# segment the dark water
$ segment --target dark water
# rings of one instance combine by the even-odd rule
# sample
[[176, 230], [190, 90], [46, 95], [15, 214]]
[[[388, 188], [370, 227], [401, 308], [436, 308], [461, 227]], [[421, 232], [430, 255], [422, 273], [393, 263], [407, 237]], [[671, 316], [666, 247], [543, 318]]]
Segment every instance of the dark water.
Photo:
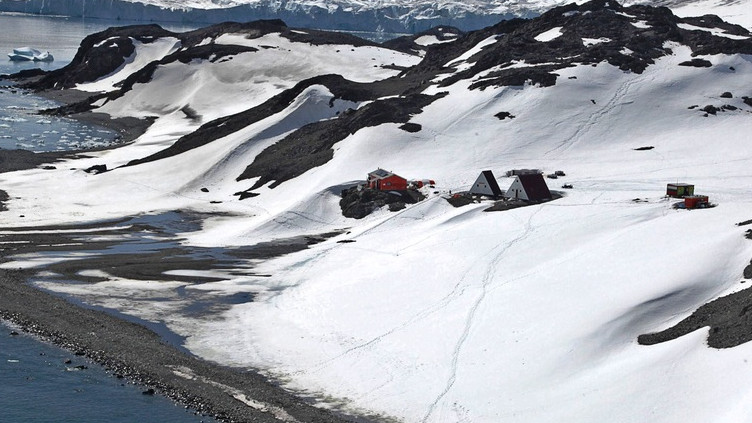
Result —
[[[140, 422], [171, 423], [216, 422], [210, 418], [197, 416], [163, 397], [141, 394], [145, 388], [132, 385], [109, 374], [101, 367], [71, 353], [26, 335], [10, 336], [11, 329], [0, 323], [0, 423], [101, 423], [127, 423]], [[122, 26], [123, 22], [46, 17], [35, 17], [0, 14], [0, 74], [14, 73], [23, 69], [36, 68], [51, 70], [62, 67], [72, 59], [81, 41], [86, 35], [114, 26]], [[21, 148], [37, 151], [65, 150], [105, 145], [115, 137], [109, 131], [70, 120], [36, 115], [36, 110], [56, 106], [53, 102], [9, 88], [0, 89], [0, 148], [12, 149]], [[5, 56], [15, 47], [29, 46], [52, 53], [56, 60], [50, 63], [12, 62]], [[165, 25], [168, 29], [182, 31], [194, 28]], [[87, 369], [75, 369], [85, 365]]]
[[[72, 60], [83, 38], [90, 34], [104, 30], [112, 26], [122, 26], [135, 23], [90, 19], [0, 14], [0, 75], [17, 73], [22, 70], [37, 68], [48, 71], [63, 67]], [[104, 147], [117, 142], [116, 133], [99, 127], [64, 118], [38, 115], [38, 110], [56, 107], [56, 103], [36, 96], [25, 94], [10, 88], [0, 88], [0, 149], [23, 149], [37, 152], [46, 151], [64, 151]], [[7, 55], [15, 48], [27, 46], [35, 48], [41, 51], [49, 51], [55, 59], [53, 62], [17, 62], [9, 60]], [[196, 27], [171, 24], [163, 26], [167, 29], [178, 32], [188, 31]], [[0, 86], [8, 85], [7, 81], [0, 80]]]
[[132, 423], [136, 422], [183, 423], [214, 422], [211, 418], [198, 416], [163, 397], [143, 394], [144, 388], [133, 385], [110, 375], [101, 367], [71, 353], [24, 334], [11, 336], [11, 328], [0, 323], [0, 421], [8, 423], [74, 423]]

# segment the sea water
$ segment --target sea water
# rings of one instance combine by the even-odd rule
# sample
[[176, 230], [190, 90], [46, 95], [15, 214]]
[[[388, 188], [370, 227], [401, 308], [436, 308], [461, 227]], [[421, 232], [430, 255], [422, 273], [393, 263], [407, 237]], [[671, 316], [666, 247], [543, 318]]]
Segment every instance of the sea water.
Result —
[[11, 335], [17, 331], [0, 323], [0, 421], [10, 423], [135, 423], [186, 423], [215, 422], [210, 418], [197, 415], [161, 396], [143, 394], [147, 388], [134, 385], [112, 376], [101, 367], [81, 357], [25, 334]]
[[[65, 151], [107, 147], [119, 141], [116, 133], [105, 128], [62, 117], [40, 115], [38, 111], [59, 106], [58, 103], [39, 97], [11, 86], [11, 82], [0, 79], [0, 149], [23, 149], [36, 152], [51, 151]], [[16, 73], [20, 71], [35, 68], [48, 71], [63, 67], [73, 59], [81, 42], [87, 35], [104, 30], [112, 26], [122, 26], [133, 23], [118, 21], [96, 20], [86, 20], [79, 18], [33, 16], [12, 14], [0, 14], [0, 75]], [[41, 51], [49, 51], [55, 60], [51, 62], [21, 62], [11, 61], [7, 55], [15, 48], [28, 46]], [[196, 27], [172, 24], [163, 26], [167, 29], [178, 32], [185, 32]]]
[[[112, 376], [101, 367], [69, 352], [25, 334], [11, 336], [12, 328], [0, 323], [0, 423], [86, 423], [90, 422], [127, 423], [137, 422], [174, 423], [214, 422], [213, 419], [196, 415], [164, 397], [141, 394], [145, 389]], [[82, 39], [87, 35], [114, 26], [123, 26], [124, 22], [55, 17], [43, 17], [0, 14], [0, 74], [8, 74], [31, 68], [53, 70], [64, 66], [72, 60]], [[37, 115], [36, 110], [57, 106], [56, 103], [10, 87], [0, 88], [0, 149], [22, 148], [34, 151], [66, 150], [106, 145], [114, 140], [114, 133], [69, 119]], [[33, 47], [53, 54], [55, 61], [49, 63], [11, 62], [6, 55], [15, 48], [24, 46]], [[181, 31], [192, 29], [188, 27], [165, 27], [170, 30]], [[6, 86], [9, 81], [0, 81], [0, 86]]]

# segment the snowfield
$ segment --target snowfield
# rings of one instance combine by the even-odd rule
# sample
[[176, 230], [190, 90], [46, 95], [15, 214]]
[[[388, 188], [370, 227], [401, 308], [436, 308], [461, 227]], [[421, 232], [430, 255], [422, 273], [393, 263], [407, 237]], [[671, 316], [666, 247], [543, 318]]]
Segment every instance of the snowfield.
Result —
[[[182, 233], [186, 246], [230, 247], [341, 230], [339, 235], [301, 251], [226, 272], [178, 272], [207, 277], [203, 283], [156, 283], [119, 279], [85, 285], [39, 282], [41, 286], [152, 321], [162, 322], [186, 340], [185, 346], [198, 356], [227, 365], [258, 369], [291, 390], [316, 399], [320, 405], [409, 423], [498, 422], [740, 422], [752, 420], [752, 344], [721, 350], [706, 346], [707, 328], [662, 344], [638, 346], [637, 336], [673, 326], [706, 302], [750, 286], [741, 273], [752, 257], [752, 243], [736, 223], [752, 219], [752, 151], [747, 147], [752, 129], [752, 109], [740, 97], [751, 95], [752, 55], [702, 55], [713, 67], [678, 66], [695, 57], [681, 44], [666, 45], [674, 52], [637, 74], [603, 63], [561, 69], [555, 86], [526, 85], [469, 89], [483, 74], [442, 88], [429, 80], [424, 94], [448, 93], [411, 118], [422, 130], [410, 133], [391, 123], [359, 129], [334, 146], [334, 159], [272, 189], [266, 185], [254, 191], [261, 195], [240, 201], [233, 195], [256, 182], [235, 179], [256, 156], [295, 129], [366, 105], [336, 98], [324, 85], [309, 86], [284, 110], [218, 140], [173, 157], [94, 175], [81, 170], [102, 162], [111, 169], [160, 150], [199, 127], [179, 110], [190, 105], [204, 122], [254, 107], [304, 78], [334, 72], [361, 83], [381, 80], [399, 74], [388, 65], [414, 66], [421, 58], [381, 48], [302, 44], [272, 35], [251, 40], [226, 34], [215, 41], [257, 47], [259, 51], [239, 54], [230, 61], [177, 63], [160, 68], [151, 82], [135, 85], [132, 91], [98, 109], [114, 116], [151, 116], [156, 123], [134, 143], [58, 164], [56, 170], [36, 169], [0, 174], [0, 186], [12, 197], [0, 217], [3, 226], [30, 226], [84, 222], [178, 210], [212, 213], [199, 231]], [[503, 172], [518, 168], [566, 171], [566, 177], [547, 180], [550, 189], [563, 192], [559, 200], [501, 212], [484, 212], [490, 201], [454, 209], [445, 198], [468, 188], [482, 170], [493, 170], [503, 190], [513, 182]], [[424, 189], [427, 199], [397, 212], [380, 210], [359, 221], [343, 217], [338, 204], [341, 188], [380, 166], [410, 179], [434, 178], [437, 187]], [[247, 291], [255, 300], [208, 315], [181, 314], [183, 304], [166, 300], [177, 287], [219, 297]], [[717, 207], [701, 210], [677, 210], [665, 195], [666, 183], [690, 182]], [[473, 54], [497, 41], [495, 36], [480, 40], [474, 49], [446, 64], [454, 73], [471, 68]], [[0, 268], [39, 267], [51, 257], [19, 256]], [[94, 91], [112, 88], [116, 74], [79, 88]], [[542, 33], [538, 42], [549, 43], [562, 33], [558, 27]], [[713, 115], [699, 110], [707, 105], [736, 107]], [[513, 119], [497, 119], [498, 112], [511, 112]], [[610, 39], [582, 39], [596, 46]], [[171, 48], [167, 40], [149, 48]]]

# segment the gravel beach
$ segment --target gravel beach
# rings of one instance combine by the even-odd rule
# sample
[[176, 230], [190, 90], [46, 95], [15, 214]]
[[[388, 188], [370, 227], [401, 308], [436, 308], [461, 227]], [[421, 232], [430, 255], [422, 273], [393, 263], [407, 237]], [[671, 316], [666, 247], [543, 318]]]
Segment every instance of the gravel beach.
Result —
[[26, 283], [29, 273], [3, 270], [0, 274], [0, 288], [4, 292], [0, 299], [0, 317], [18, 325], [24, 330], [103, 365], [117, 377], [123, 377], [143, 386], [144, 390], [152, 389], [201, 414], [214, 416], [220, 420], [236, 422], [340, 422], [351, 421], [314, 407], [284, 391], [256, 373], [228, 368], [190, 356], [165, 343], [159, 336], [140, 325], [127, 322], [103, 312], [77, 306], [61, 298], [38, 290]]

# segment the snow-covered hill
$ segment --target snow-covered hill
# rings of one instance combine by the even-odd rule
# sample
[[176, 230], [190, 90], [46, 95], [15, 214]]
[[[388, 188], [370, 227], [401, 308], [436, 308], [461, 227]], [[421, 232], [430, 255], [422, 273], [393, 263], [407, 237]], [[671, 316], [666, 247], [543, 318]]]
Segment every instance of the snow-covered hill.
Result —
[[[599, 1], [557, 8], [533, 20], [513, 20], [463, 35], [430, 33], [395, 42], [400, 51], [337, 34], [290, 28], [278, 21], [218, 26], [180, 35], [147, 26], [115, 30], [88, 38], [71, 66], [37, 81], [38, 87], [66, 87], [91, 92], [92, 98], [72, 108], [154, 120], [148, 130], [131, 144], [61, 163], [55, 167], [0, 174], [0, 185], [11, 197], [1, 218], [8, 227], [85, 222], [176, 210], [209, 213], [200, 230], [181, 234], [186, 245], [227, 249], [302, 235], [339, 234], [301, 251], [235, 269], [170, 271], [160, 284], [108, 276], [107, 269], [84, 269], [81, 273], [107, 279], [97, 283], [40, 282], [46, 288], [162, 323], [186, 338], [186, 347], [201, 357], [234, 366], [258, 368], [288, 388], [319, 399], [323, 405], [405, 422], [618, 422], [749, 421], [752, 417], [749, 403], [752, 347], [743, 337], [730, 349], [708, 347], [709, 326], [657, 345], [638, 345], [638, 336], [672, 327], [709, 301], [737, 291], [748, 299], [743, 271], [752, 256], [752, 245], [739, 223], [752, 218], [749, 136], [752, 131], [752, 33], [711, 16], [681, 19], [666, 9]], [[481, 171], [493, 169], [503, 190], [513, 182], [503, 172], [516, 167], [566, 171], [565, 177], [547, 182], [563, 198], [503, 212], [484, 212], [489, 202], [453, 207], [445, 198], [470, 186]], [[437, 187], [423, 190], [428, 199], [396, 212], [381, 209], [360, 220], [344, 218], [338, 205], [340, 189], [380, 166], [411, 179], [434, 178]], [[701, 210], [677, 210], [665, 195], [666, 183], [691, 182], [717, 206]], [[185, 291], [225, 298], [248, 292], [254, 300], [197, 316]], [[51, 261], [77, 259], [57, 254], [17, 256], [2, 267], [43, 267]], [[112, 54], [97, 72], [85, 64], [104, 50]], [[746, 315], [713, 318], [745, 328]], [[104, 164], [109, 171], [93, 175], [82, 170]], [[190, 275], [200, 282], [170, 279]], [[238, 192], [255, 194], [240, 201]]]
[[[310, 0], [195, 0], [191, 1], [155, 0], [0, 0], [0, 11], [49, 15], [80, 16], [94, 18], [116, 19], [125, 21], [192, 22], [216, 23], [228, 21], [248, 21], [260, 19], [282, 19], [290, 25], [298, 27], [354, 31], [384, 31], [390, 33], [415, 33], [440, 25], [450, 25], [466, 30], [473, 30], [494, 24], [502, 19], [535, 16], [553, 7], [567, 4], [567, 0], [477, 0], [467, 1], [445, 0], [342, 0], [332, 1]], [[745, 11], [751, 6], [748, 0], [725, 1], [721, 0], [663, 0], [647, 2], [631, 1], [627, 4], [650, 4], [656, 6], [672, 6], [680, 16], [698, 16], [710, 11], [732, 22], [752, 28], [752, 22]]]

